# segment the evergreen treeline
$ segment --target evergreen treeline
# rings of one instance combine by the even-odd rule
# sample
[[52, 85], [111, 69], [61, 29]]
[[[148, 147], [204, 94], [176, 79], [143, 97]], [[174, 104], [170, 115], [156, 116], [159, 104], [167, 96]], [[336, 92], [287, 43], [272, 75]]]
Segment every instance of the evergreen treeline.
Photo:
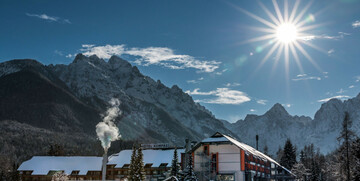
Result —
[[133, 147], [133, 151], [131, 157], [130, 164], [129, 168], [130, 167], [128, 178], [131, 181], [141, 181], [145, 180], [145, 174], [143, 158], [142, 148], [139, 146], [137, 149], [135, 145]]
[[296, 175], [299, 181], [360, 181], [360, 138], [355, 135], [351, 128], [352, 122], [349, 114], [345, 112], [344, 119], [342, 123], [342, 129], [338, 138], [340, 144], [338, 149], [326, 155], [321, 154], [319, 149], [315, 149], [313, 144], [305, 146], [299, 153], [299, 157], [297, 160], [296, 147], [292, 145], [290, 140], [286, 141], [284, 148], [278, 148], [277, 157], [281, 165], [290, 170]]

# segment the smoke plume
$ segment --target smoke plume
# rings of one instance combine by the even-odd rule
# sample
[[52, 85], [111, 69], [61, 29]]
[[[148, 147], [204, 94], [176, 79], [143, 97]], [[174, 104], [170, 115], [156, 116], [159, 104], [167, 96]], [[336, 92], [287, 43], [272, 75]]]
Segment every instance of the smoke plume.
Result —
[[113, 121], [115, 120], [115, 118], [121, 114], [121, 112], [119, 108], [120, 103], [121, 102], [117, 99], [112, 98], [109, 102], [111, 106], [106, 112], [103, 116], [103, 121], [98, 123], [96, 126], [96, 131], [97, 135], [101, 142], [102, 146], [106, 153], [111, 144], [111, 142], [119, 139], [120, 137], [119, 131], [118, 128]]

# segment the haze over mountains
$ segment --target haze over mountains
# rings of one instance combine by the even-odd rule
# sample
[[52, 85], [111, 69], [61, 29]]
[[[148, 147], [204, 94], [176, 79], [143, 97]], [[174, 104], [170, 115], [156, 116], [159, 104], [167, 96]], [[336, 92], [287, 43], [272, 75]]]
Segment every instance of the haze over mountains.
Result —
[[[95, 126], [101, 119], [101, 115], [106, 109], [111, 98], [118, 98], [121, 102], [120, 108], [123, 112], [116, 122], [123, 140], [140, 140], [145, 143], [156, 142], [167, 142], [183, 147], [185, 137], [197, 141], [209, 136], [217, 131], [237, 137], [243, 142], [255, 146], [255, 134], [260, 135], [260, 151], [266, 144], [272, 154], [289, 138], [300, 148], [307, 144], [313, 143], [324, 152], [332, 151], [338, 145], [336, 138], [339, 134], [345, 110], [348, 111], [353, 122], [353, 129], [360, 136], [360, 95], [344, 102], [334, 99], [323, 104], [313, 119], [303, 116], [290, 116], [281, 104], [276, 104], [267, 112], [263, 115], [249, 115], [244, 119], [232, 124], [218, 119], [204, 107], [194, 101], [191, 96], [185, 93], [176, 85], [169, 88], [161, 83], [141, 74], [137, 68], [121, 58], [113, 56], [107, 62], [94, 55], [89, 57], [79, 54], [70, 65], [50, 65], [46, 66], [34, 60], [14, 60], [0, 63], [0, 128], [4, 134], [0, 135], [0, 144], [7, 145], [1, 148], [0, 153], [8, 153], [12, 151], [32, 148], [30, 154], [46, 154], [46, 144], [58, 142], [69, 147], [84, 146], [78, 152], [85, 151], [90, 154], [97, 154], [98, 150], [92, 151], [94, 145], [99, 144], [96, 139]], [[36, 142], [41, 143], [45, 148], [37, 148]], [[35, 138], [31, 140], [25, 139], [26, 135]]]

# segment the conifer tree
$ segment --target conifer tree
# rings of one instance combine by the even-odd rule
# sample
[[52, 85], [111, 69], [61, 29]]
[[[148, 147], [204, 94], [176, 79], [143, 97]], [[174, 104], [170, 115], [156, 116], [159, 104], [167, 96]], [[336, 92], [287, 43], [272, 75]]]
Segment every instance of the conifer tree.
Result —
[[342, 145], [339, 151], [340, 157], [342, 157], [342, 168], [343, 170], [346, 174], [346, 180], [349, 181], [350, 181], [351, 177], [350, 171], [351, 172], [350, 168], [351, 160], [351, 155], [350, 151], [351, 143], [355, 136], [354, 132], [350, 129], [352, 122], [351, 120], [348, 112], [345, 112], [344, 121], [343, 119], [342, 126], [342, 130], [339, 137], [338, 136], [338, 141], [342, 141]]
[[283, 155], [283, 148], [282, 150], [281, 146], [279, 146], [278, 151], [276, 153], [276, 159], [279, 163]]
[[137, 171], [136, 166], [136, 162], [137, 158], [136, 149], [135, 145], [133, 145], [132, 153], [130, 163], [129, 170], [129, 174], [128, 179], [131, 181], [137, 180], [136, 179], [136, 173]]
[[173, 176], [178, 177], [178, 172], [179, 174], [180, 167], [178, 159], [177, 147], [176, 149], [175, 147], [174, 152], [171, 168], [171, 171], [170, 176]]
[[301, 181], [305, 181], [307, 177], [308, 174], [309, 176], [309, 170], [302, 164], [304, 163], [299, 162], [301, 163], [295, 163], [297, 164], [293, 165], [293, 167], [291, 171], [293, 173], [296, 175], [297, 180]]
[[354, 181], [360, 181], [360, 138], [357, 138], [353, 143], [352, 149], [353, 159], [353, 163], [354, 163], [352, 167], [353, 174], [352, 179]]
[[186, 172], [184, 180], [187, 181], [196, 181], [198, 180], [194, 172], [193, 167], [193, 162], [192, 158], [193, 159], [191, 155], [188, 155], [188, 160]]
[[310, 177], [310, 181], [320, 181], [320, 176], [321, 172], [319, 163], [315, 160], [315, 158], [312, 159], [311, 173]]
[[141, 181], [145, 180], [146, 176], [145, 175], [144, 165], [143, 158], [142, 148], [140, 146], [137, 151], [136, 166], [136, 172], [137, 180]]
[[292, 144], [290, 140], [291, 139], [287, 139], [287, 140], [284, 147], [283, 154], [280, 160], [280, 164], [286, 168], [290, 170], [291, 170], [293, 166], [296, 162], [296, 149]]

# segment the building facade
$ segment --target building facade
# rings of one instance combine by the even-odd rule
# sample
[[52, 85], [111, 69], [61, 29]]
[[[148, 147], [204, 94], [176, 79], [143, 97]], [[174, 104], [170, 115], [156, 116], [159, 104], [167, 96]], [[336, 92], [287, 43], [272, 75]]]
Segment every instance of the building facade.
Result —
[[50, 181], [56, 173], [60, 172], [66, 174], [70, 180], [101, 180], [101, 175], [102, 157], [78, 156], [35, 156], [28, 160], [22, 163], [18, 169], [20, 175], [21, 181]]
[[201, 181], [213, 180], [230, 181], [247, 181], [290, 180], [294, 180], [294, 175], [275, 161], [275, 160], [246, 144], [242, 143], [231, 137], [220, 133], [217, 133], [212, 136], [203, 140], [192, 148], [191, 152], [194, 162], [194, 170]]
[[[142, 151], [143, 155], [144, 168], [146, 176], [146, 180], [154, 181], [163, 180], [169, 177], [169, 172], [171, 168], [171, 163], [173, 158], [174, 152], [174, 147], [169, 149], [145, 149]], [[131, 157], [132, 153], [132, 150], [123, 150], [116, 154], [111, 155], [107, 164], [107, 179], [112, 180], [124, 180], [128, 177]], [[184, 149], [177, 149], [178, 155], [178, 160], [181, 161], [181, 155], [183, 155], [185, 151]]]
[[[178, 159], [183, 170], [186, 172], [186, 160], [190, 155], [193, 159], [193, 167], [199, 181], [269, 181], [276, 180], [283, 181], [294, 180], [295, 176], [289, 171], [271, 158], [250, 146], [240, 142], [230, 136], [219, 133], [213, 135], [192, 146], [189, 141], [185, 149], [177, 149], [178, 153]], [[64, 157], [42, 156], [34, 156], [33, 158], [21, 164], [18, 170], [23, 181], [30, 181], [51, 180], [52, 176], [59, 171], [69, 175], [70, 180], [101, 180], [102, 170], [102, 157]], [[142, 150], [146, 180], [151, 181], [159, 181], [164, 180], [169, 177], [172, 162], [174, 154], [174, 148], [151, 148]], [[118, 153], [109, 156], [106, 166], [106, 180], [126, 180], [129, 174], [131, 156], [133, 150], [123, 150]]]

